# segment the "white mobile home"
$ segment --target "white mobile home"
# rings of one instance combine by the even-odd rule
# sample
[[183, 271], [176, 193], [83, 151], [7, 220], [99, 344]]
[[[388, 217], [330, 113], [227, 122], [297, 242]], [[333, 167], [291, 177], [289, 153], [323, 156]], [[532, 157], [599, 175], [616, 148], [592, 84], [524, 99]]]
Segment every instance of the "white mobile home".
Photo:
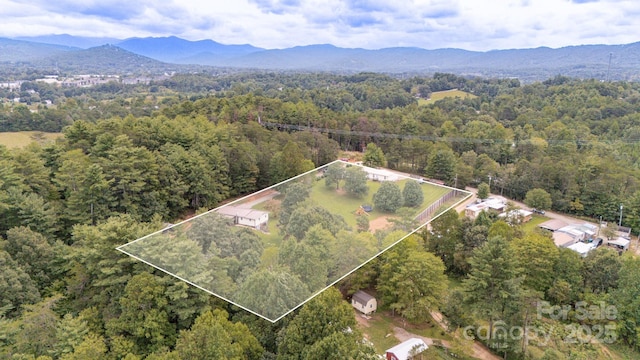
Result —
[[225, 206], [217, 210], [217, 212], [229, 218], [233, 219], [234, 225], [240, 225], [252, 227], [256, 229], [259, 229], [268, 223], [269, 216], [268, 212], [266, 212], [249, 208], [243, 208], [232, 206]]

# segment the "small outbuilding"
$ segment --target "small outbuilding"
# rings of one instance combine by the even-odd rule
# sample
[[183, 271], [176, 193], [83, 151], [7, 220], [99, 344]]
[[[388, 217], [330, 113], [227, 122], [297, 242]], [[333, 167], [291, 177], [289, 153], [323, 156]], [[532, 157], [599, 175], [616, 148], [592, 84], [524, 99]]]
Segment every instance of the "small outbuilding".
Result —
[[377, 310], [377, 300], [372, 296], [361, 290], [353, 294], [351, 302], [352, 306], [356, 309], [364, 314], [371, 314]]
[[628, 250], [629, 248], [630, 242], [629, 240], [622, 237], [618, 237], [617, 239], [608, 241], [607, 246], [611, 247], [617, 250], [621, 253]]
[[427, 344], [421, 339], [415, 338], [411, 338], [387, 350], [386, 351], [386, 360], [408, 360], [423, 352], [428, 349]]

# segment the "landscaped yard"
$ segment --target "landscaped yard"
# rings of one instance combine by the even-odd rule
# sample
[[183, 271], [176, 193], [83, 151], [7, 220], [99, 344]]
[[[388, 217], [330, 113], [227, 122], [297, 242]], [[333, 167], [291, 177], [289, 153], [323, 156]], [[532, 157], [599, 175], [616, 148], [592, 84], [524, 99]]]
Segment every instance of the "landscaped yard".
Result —
[[[335, 187], [325, 187], [325, 180], [313, 181], [311, 195], [311, 199], [317, 204], [325, 208], [335, 214], [342, 216], [349, 226], [356, 228], [356, 217], [355, 212], [362, 204], [373, 205], [373, 195], [380, 189], [381, 182], [372, 181], [368, 181], [369, 191], [367, 195], [361, 198], [357, 198], [341, 192], [336, 191]], [[450, 191], [450, 189], [427, 183], [421, 185], [424, 196], [424, 201], [421, 207], [415, 211], [416, 215]], [[389, 216], [393, 217], [393, 214], [383, 213], [375, 209], [369, 213], [369, 222], [383, 216]], [[410, 179], [404, 179], [396, 182], [402, 189], [404, 185]]]

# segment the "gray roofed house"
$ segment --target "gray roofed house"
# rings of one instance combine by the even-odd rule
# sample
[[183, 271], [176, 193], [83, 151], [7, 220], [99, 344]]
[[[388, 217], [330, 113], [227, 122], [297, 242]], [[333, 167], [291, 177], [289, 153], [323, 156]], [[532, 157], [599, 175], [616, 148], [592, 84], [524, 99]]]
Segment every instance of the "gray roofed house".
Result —
[[219, 213], [232, 219], [235, 225], [242, 225], [252, 227], [258, 229], [264, 226], [268, 223], [269, 216], [268, 212], [266, 212], [249, 208], [244, 208], [233, 206], [225, 206], [215, 211]]

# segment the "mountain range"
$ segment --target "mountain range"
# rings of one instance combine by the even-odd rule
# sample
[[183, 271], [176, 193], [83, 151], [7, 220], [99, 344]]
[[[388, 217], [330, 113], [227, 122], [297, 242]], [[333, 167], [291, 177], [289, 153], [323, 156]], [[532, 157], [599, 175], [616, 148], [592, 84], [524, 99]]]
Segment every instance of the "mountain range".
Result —
[[392, 73], [418, 73], [449, 72], [466, 75], [516, 77], [526, 80], [541, 80], [558, 74], [587, 78], [640, 80], [640, 42], [621, 45], [583, 45], [558, 48], [509, 49], [483, 52], [458, 49], [427, 49], [403, 47], [374, 50], [354, 48], [342, 48], [327, 44], [303, 46], [281, 49], [264, 49], [248, 45], [226, 45], [210, 40], [191, 41], [175, 37], [114, 39], [77, 37], [68, 35], [51, 35], [46, 36], [10, 39], [0, 38], [0, 63], [30, 63], [36, 66], [45, 67], [54, 65], [61, 69], [91, 68], [96, 71], [102, 68], [128, 69], [128, 71], [160, 71], [185, 69], [181, 65], [211, 66], [228, 68], [307, 71], [357, 72], [365, 71]]

